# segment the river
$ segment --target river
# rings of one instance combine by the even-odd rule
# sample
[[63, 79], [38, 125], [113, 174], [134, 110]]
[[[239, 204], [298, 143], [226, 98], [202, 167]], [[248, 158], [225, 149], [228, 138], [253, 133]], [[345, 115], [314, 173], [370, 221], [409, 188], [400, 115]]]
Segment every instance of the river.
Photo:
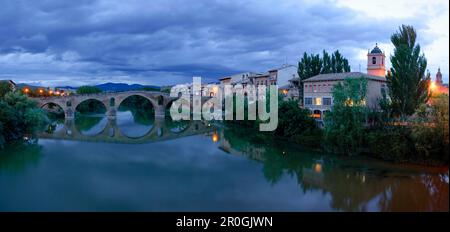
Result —
[[194, 127], [187, 123], [160, 122], [136, 119], [129, 111], [119, 113], [113, 124], [104, 116], [79, 116], [72, 122], [57, 121], [38, 139], [25, 144], [11, 145], [0, 152], [0, 211], [449, 211], [449, 168], [426, 168], [418, 166], [398, 165], [365, 158], [344, 158], [302, 148], [288, 143], [268, 141], [260, 143], [247, 139], [246, 134], [238, 130], [219, 127], [205, 123]]

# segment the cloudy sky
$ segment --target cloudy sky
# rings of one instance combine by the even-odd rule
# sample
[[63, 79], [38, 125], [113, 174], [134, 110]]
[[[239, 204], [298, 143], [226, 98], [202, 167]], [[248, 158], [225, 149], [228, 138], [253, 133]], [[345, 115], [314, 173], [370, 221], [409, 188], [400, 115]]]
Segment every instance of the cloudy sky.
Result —
[[428, 60], [428, 68], [434, 76], [439, 66], [444, 75], [444, 81], [448, 83], [449, 65], [449, 0], [406, 0], [402, 1], [382, 0], [373, 1], [351, 0], [326, 0], [322, 1], [308, 0], [241, 0], [237, 1], [213, 0], [133, 0], [123, 1], [101, 0], [44, 0], [40, 1], [10, 0], [0, 0], [0, 79], [11, 79], [15, 81], [52, 86], [92, 84], [107, 82], [118, 82], [160, 85], [189, 82], [193, 76], [201, 76], [209, 82], [223, 76], [242, 71], [262, 72], [286, 63], [296, 64], [303, 52], [317, 53], [325, 49], [329, 51], [338, 49], [349, 59], [353, 71], [365, 71], [367, 50], [373, 48], [376, 42], [389, 55], [393, 49], [389, 40], [390, 36], [402, 24], [414, 25], [418, 32], [418, 40]]

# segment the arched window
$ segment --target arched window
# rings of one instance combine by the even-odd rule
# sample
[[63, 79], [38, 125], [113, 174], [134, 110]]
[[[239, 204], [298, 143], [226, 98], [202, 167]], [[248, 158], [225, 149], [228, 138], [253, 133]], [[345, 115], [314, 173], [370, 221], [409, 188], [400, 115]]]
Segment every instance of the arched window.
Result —
[[372, 57], [372, 64], [376, 64], [376, 57]]

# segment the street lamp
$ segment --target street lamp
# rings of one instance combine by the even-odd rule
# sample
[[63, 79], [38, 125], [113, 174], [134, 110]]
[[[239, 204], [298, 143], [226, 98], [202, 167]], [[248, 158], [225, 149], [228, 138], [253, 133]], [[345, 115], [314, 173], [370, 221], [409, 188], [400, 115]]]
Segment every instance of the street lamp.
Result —
[[434, 92], [435, 91], [437, 87], [435, 82], [433, 81], [432, 80], [429, 87], [429, 91]]

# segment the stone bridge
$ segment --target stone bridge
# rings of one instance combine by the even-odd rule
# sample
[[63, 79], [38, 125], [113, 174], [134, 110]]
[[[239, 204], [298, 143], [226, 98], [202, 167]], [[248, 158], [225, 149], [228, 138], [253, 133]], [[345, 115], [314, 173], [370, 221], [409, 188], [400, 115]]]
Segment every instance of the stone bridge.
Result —
[[151, 129], [143, 135], [138, 137], [132, 137], [128, 136], [121, 131], [119, 126], [118, 126], [115, 118], [108, 118], [108, 121], [105, 127], [98, 133], [94, 135], [86, 135], [81, 131], [79, 131], [75, 125], [75, 119], [66, 119], [63, 125], [58, 128], [55, 126], [51, 133], [47, 132], [44, 132], [39, 135], [40, 138], [83, 141], [92, 142], [123, 143], [132, 144], [138, 144], [175, 139], [199, 134], [203, 134], [211, 132], [215, 130], [211, 125], [203, 121], [196, 121], [192, 120], [188, 121], [186, 126], [181, 128], [175, 128], [177, 129], [167, 127], [166, 123], [167, 121], [163, 118], [156, 118], [156, 119]]
[[106, 113], [108, 117], [115, 117], [118, 108], [123, 101], [127, 98], [131, 96], [141, 96], [149, 100], [153, 106], [155, 111], [155, 118], [165, 118], [165, 110], [169, 103], [178, 98], [171, 97], [166, 93], [161, 92], [143, 91], [127, 91], [125, 92], [107, 92], [95, 94], [74, 95], [68, 96], [43, 97], [34, 99], [38, 102], [39, 107], [43, 107], [48, 104], [52, 103], [57, 105], [61, 107], [65, 114], [66, 119], [74, 118], [74, 116], [77, 106], [83, 102], [89, 100], [96, 100], [102, 102], [106, 109]]

